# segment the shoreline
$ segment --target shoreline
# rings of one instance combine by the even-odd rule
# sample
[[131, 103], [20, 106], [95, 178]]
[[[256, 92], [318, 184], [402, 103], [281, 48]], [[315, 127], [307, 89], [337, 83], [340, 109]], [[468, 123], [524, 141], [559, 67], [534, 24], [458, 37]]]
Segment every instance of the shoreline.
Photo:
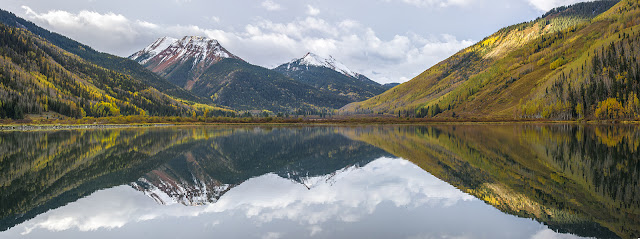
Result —
[[23, 124], [21, 125], [0, 125], [0, 131], [26, 131], [49, 130], [66, 130], [89, 129], [105, 129], [128, 128], [156, 127], [164, 127], [177, 126], [173, 124], [94, 124], [88, 125], [72, 124]]
[[84, 124], [62, 123], [39, 123], [31, 124], [27, 123], [19, 124], [0, 124], [0, 132], [5, 131], [26, 131], [49, 130], [67, 130], [90, 129], [106, 129], [129, 128], [160, 127], [206, 126], [249, 126], [254, 125], [277, 126], [346, 126], [369, 125], [461, 125], [490, 125], [513, 124], [529, 124], [533, 125], [538, 124], [573, 125], [635, 125], [640, 124], [640, 121], [619, 121], [615, 122], [607, 121], [509, 121], [492, 120], [446, 121], [445, 120], [437, 121], [432, 120], [426, 121], [400, 121], [354, 120], [306, 120], [295, 122], [193, 122], [171, 123], [141, 123], [105, 124]]

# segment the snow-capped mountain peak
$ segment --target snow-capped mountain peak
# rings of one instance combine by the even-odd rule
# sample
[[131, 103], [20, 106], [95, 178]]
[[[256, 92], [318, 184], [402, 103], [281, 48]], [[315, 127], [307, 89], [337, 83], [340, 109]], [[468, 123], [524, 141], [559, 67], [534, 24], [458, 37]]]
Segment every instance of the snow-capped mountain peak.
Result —
[[231, 54], [224, 49], [217, 40], [196, 36], [187, 36], [170, 45], [167, 49], [174, 51], [172, 53], [179, 56], [183, 56], [192, 53], [189, 55], [197, 60], [193, 64], [195, 65], [201, 61], [207, 60], [205, 59], [211, 55], [220, 58], [231, 58]]
[[192, 69], [202, 63], [207, 66], [216, 62], [223, 58], [232, 58], [241, 59], [226, 50], [217, 40], [199, 36], [186, 36], [180, 39], [165, 37], [160, 38], [142, 50], [129, 57], [129, 58], [137, 61], [142, 64], [146, 64], [151, 62], [155, 65], [161, 65], [166, 62], [185, 62], [193, 59]]
[[297, 61], [299, 65], [312, 66], [321, 67], [325, 67], [334, 70], [343, 74], [351, 77], [358, 78], [358, 74], [352, 71], [342, 63], [337, 60], [331, 56], [328, 58], [324, 58], [310, 52], [309, 52], [302, 58], [298, 59], [294, 59], [290, 64], [295, 64]]
[[142, 50], [135, 53], [128, 58], [138, 61], [142, 64], [144, 64], [170, 46], [174, 43], [178, 41], [178, 39], [169, 37], [163, 37], [158, 39], [148, 46]]

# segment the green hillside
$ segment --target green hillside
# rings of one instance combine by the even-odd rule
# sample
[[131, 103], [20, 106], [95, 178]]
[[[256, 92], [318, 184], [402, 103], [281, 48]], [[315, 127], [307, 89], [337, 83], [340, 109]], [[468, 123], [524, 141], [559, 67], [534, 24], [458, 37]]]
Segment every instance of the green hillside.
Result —
[[318, 89], [312, 86], [292, 79], [274, 71], [247, 63], [241, 60], [227, 58], [209, 67], [194, 84], [191, 91], [197, 95], [210, 97], [215, 104], [229, 107], [238, 110], [268, 110], [276, 112], [311, 111], [327, 111], [342, 107], [350, 102], [348, 98], [328, 91]]
[[20, 18], [9, 12], [0, 9], [0, 23], [13, 27], [24, 28], [36, 35], [45, 39], [54, 45], [64, 50], [74, 54], [91, 63], [119, 73], [128, 75], [168, 95], [186, 100], [202, 103], [210, 102], [205, 98], [200, 98], [195, 96], [189, 92], [175, 85], [133, 61], [132, 60], [97, 51], [88, 46], [68, 38], [68, 37], [46, 30], [27, 20]]
[[46, 111], [52, 111], [70, 117], [99, 116], [139, 114], [145, 114], [145, 108], [151, 113], [176, 114], [189, 110], [186, 106], [167, 97], [161, 93], [125, 75], [98, 67], [60, 49], [27, 31], [22, 29], [12, 28], [2, 24], [0, 28], [0, 101], [0, 117], [5, 117], [17, 119], [23, 118], [25, 114], [39, 114]]
[[64, 116], [78, 118], [89, 116], [99, 117], [104, 116], [135, 115], [189, 115], [197, 109], [176, 100], [135, 78], [118, 72], [106, 69], [86, 61], [79, 57], [61, 49], [28, 31], [20, 28], [15, 28], [0, 24], [0, 118], [22, 119], [27, 114], [55, 113]]
[[344, 114], [361, 114], [382, 113], [412, 117], [426, 117], [480, 119], [581, 119], [636, 118], [640, 108], [637, 96], [640, 92], [640, 76], [638, 64], [640, 36], [640, 11], [636, 0], [587, 2], [554, 9], [535, 21], [527, 22], [504, 28], [474, 45], [461, 51], [409, 81], [367, 101], [351, 104], [341, 109]]

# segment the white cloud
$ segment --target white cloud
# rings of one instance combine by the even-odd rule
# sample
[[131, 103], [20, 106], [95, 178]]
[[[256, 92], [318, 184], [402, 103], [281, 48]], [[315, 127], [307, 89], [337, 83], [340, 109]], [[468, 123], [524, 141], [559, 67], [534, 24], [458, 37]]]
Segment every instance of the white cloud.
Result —
[[282, 237], [283, 236], [282, 233], [276, 232], [269, 232], [261, 237], [263, 238], [261, 239], [278, 239]]
[[580, 237], [569, 234], [561, 234], [557, 233], [550, 229], [545, 228], [541, 230], [531, 237], [531, 239], [576, 239], [580, 238]]
[[289, 183], [292, 187], [274, 186], [287, 184], [278, 175], [270, 174], [249, 180], [228, 193], [217, 202], [209, 206], [207, 212], [222, 212], [227, 210], [244, 211], [246, 216], [260, 223], [268, 223], [278, 220], [290, 220], [302, 225], [310, 226], [312, 235], [321, 232], [321, 224], [334, 220], [345, 222], [356, 222], [370, 214], [374, 213], [379, 205], [383, 203], [391, 203], [397, 207], [414, 208], [427, 205], [446, 208], [462, 201], [471, 201], [475, 198], [460, 191], [420, 169], [408, 161], [397, 159], [381, 158], [361, 168], [350, 167], [328, 176], [308, 178], [304, 180], [305, 188], [294, 182]]
[[[404, 3], [412, 5], [419, 7], [440, 7], [461, 6], [467, 6], [475, 0], [400, 0]], [[387, 2], [394, 1], [399, 1], [397, 0], [386, 0]]]
[[144, 32], [148, 29], [157, 29], [158, 25], [144, 21], [131, 21], [122, 15], [113, 13], [102, 14], [97, 12], [84, 10], [76, 14], [71, 13], [59, 10], [52, 10], [45, 13], [37, 13], [27, 6], [21, 6], [25, 10], [28, 18], [38, 23], [43, 23], [49, 26], [53, 26], [53, 30], [64, 33], [74, 33], [70, 36], [86, 43], [90, 42], [98, 48], [103, 49], [115, 48], [122, 44], [129, 44], [133, 42], [140, 36], [140, 32]]
[[[137, 51], [161, 36], [181, 37], [187, 35], [200, 35], [217, 39], [230, 51], [251, 63], [271, 68], [295, 58], [302, 57], [305, 53], [310, 51], [325, 57], [331, 55], [352, 69], [382, 83], [407, 81], [433, 65], [463, 48], [472, 44], [471, 40], [459, 40], [449, 35], [422, 36], [412, 33], [400, 34], [384, 39], [370, 27], [363, 25], [355, 20], [347, 19], [335, 22], [312, 16], [287, 22], [275, 22], [267, 19], [257, 18], [239, 30], [227, 30], [203, 28], [193, 25], [165, 25], [139, 20], [131, 20], [119, 14], [84, 11], [77, 13], [55, 10], [44, 13], [37, 13], [28, 7], [24, 6], [27, 15], [30, 20], [82, 42], [102, 51], [109, 49], [123, 49], [120, 55], [127, 56]], [[213, 16], [209, 21], [218, 22], [220, 18]]]
[[65, 28], [75, 29], [91, 27], [112, 32], [132, 33], [133, 31], [130, 25], [130, 21], [121, 15], [112, 13], [102, 14], [96, 12], [84, 10], [75, 15], [66, 11], [52, 10], [46, 13], [42, 14], [37, 13], [27, 6], [21, 6], [26, 12], [28, 16], [44, 21], [51, 25], [54, 25]]
[[320, 10], [319, 9], [314, 7], [310, 5], [307, 5], [307, 14], [310, 15], [315, 16], [319, 14], [320, 12]]
[[584, 2], [584, 0], [528, 0], [529, 3], [533, 6], [540, 10], [544, 11], [548, 11], [556, 7], [569, 5], [574, 4], [580, 2]]
[[[26, 235], [37, 229], [52, 231], [62, 231], [76, 229], [82, 231], [121, 228], [130, 223], [168, 218], [179, 218], [201, 216], [208, 214], [215, 216], [224, 214], [241, 215], [255, 224], [268, 223], [278, 220], [289, 220], [308, 228], [312, 235], [321, 233], [323, 224], [335, 220], [342, 222], [355, 222], [375, 212], [379, 205], [386, 202], [399, 207], [414, 208], [424, 206], [447, 208], [459, 202], [476, 200], [475, 198], [438, 179], [410, 162], [402, 159], [380, 158], [360, 168], [351, 167], [326, 176], [313, 177], [305, 179], [305, 186], [291, 180], [282, 178], [272, 173], [250, 179], [226, 193], [216, 203], [201, 207], [187, 207], [177, 204], [167, 206], [154, 204], [152, 199], [130, 187], [122, 186], [96, 192], [67, 206], [52, 210], [33, 219], [22, 225], [22, 234]], [[265, 234], [270, 238], [277, 238], [283, 234], [275, 232]], [[214, 221], [206, 224], [212, 226], [219, 225]]]
[[345, 29], [349, 29], [353, 28], [358, 27], [361, 25], [357, 21], [349, 19], [345, 20], [342, 21], [337, 25], [341, 28]]
[[220, 21], [221, 21], [219, 17], [215, 16], [210, 16], [212, 17], [207, 17], [206, 19], [214, 23], [220, 23]]
[[325, 57], [331, 55], [354, 70], [366, 75], [372, 79], [382, 83], [407, 81], [431, 66], [460, 50], [474, 43], [470, 40], [459, 40], [450, 35], [431, 36], [425, 37], [410, 33], [403, 35], [397, 35], [390, 39], [382, 39], [372, 28], [366, 27], [353, 20], [346, 20], [336, 23], [331, 23], [319, 18], [307, 17], [308, 18], [286, 23], [277, 23], [267, 20], [263, 20], [247, 26], [244, 32], [230, 32], [218, 31], [214, 33], [207, 31], [209, 37], [217, 38], [224, 37], [229, 41], [219, 39], [227, 48], [249, 61], [253, 63], [269, 67], [274, 67], [293, 58], [300, 57], [309, 51]]
[[266, 0], [261, 3], [261, 5], [262, 7], [269, 11], [273, 11], [280, 10], [282, 9], [281, 5], [278, 4], [271, 0]]
[[139, 21], [136, 21], [138, 25], [144, 28], [156, 29], [160, 27], [156, 24], [144, 21], [137, 20]]

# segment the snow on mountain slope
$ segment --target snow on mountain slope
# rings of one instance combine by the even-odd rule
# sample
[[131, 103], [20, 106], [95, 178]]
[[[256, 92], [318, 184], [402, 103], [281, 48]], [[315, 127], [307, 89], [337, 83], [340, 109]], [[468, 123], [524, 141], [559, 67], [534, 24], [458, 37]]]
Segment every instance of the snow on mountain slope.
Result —
[[194, 36], [186, 36], [180, 39], [165, 37], [159, 39], [142, 50], [130, 56], [129, 58], [138, 62], [153, 72], [158, 74], [173, 83], [190, 91], [194, 84], [199, 81], [199, 78], [208, 68], [224, 59], [235, 59], [242, 60], [225, 49], [217, 40], [204, 37]]
[[203, 69], [219, 61], [224, 58], [230, 58], [241, 59], [232, 54], [223, 47], [217, 40], [198, 36], [186, 36], [180, 39], [168, 37], [163, 37], [157, 40], [153, 43], [142, 50], [130, 56], [129, 58], [138, 62], [149, 68], [156, 73], [161, 72], [168, 68], [177, 64], [182, 64], [188, 61], [193, 60], [191, 64], [191, 69]]
[[137, 61], [144, 64], [170, 46], [174, 43], [178, 41], [179, 39], [168, 37], [163, 37], [158, 39], [150, 45], [146, 47], [142, 50], [135, 53], [131, 56], [129, 58]]
[[299, 59], [295, 59], [288, 63], [288, 70], [292, 67], [303, 66], [308, 66], [325, 67], [341, 73], [351, 77], [358, 78], [359, 74], [352, 71], [342, 63], [337, 60], [331, 56], [328, 58], [323, 58], [313, 53], [309, 52], [303, 58]]
[[295, 80], [309, 84], [319, 89], [334, 92], [347, 97], [352, 101], [362, 101], [384, 92], [386, 89], [376, 82], [366, 77], [351, 70], [344, 64], [332, 57], [324, 58], [312, 53], [307, 53], [304, 57], [290, 61], [273, 69]]

